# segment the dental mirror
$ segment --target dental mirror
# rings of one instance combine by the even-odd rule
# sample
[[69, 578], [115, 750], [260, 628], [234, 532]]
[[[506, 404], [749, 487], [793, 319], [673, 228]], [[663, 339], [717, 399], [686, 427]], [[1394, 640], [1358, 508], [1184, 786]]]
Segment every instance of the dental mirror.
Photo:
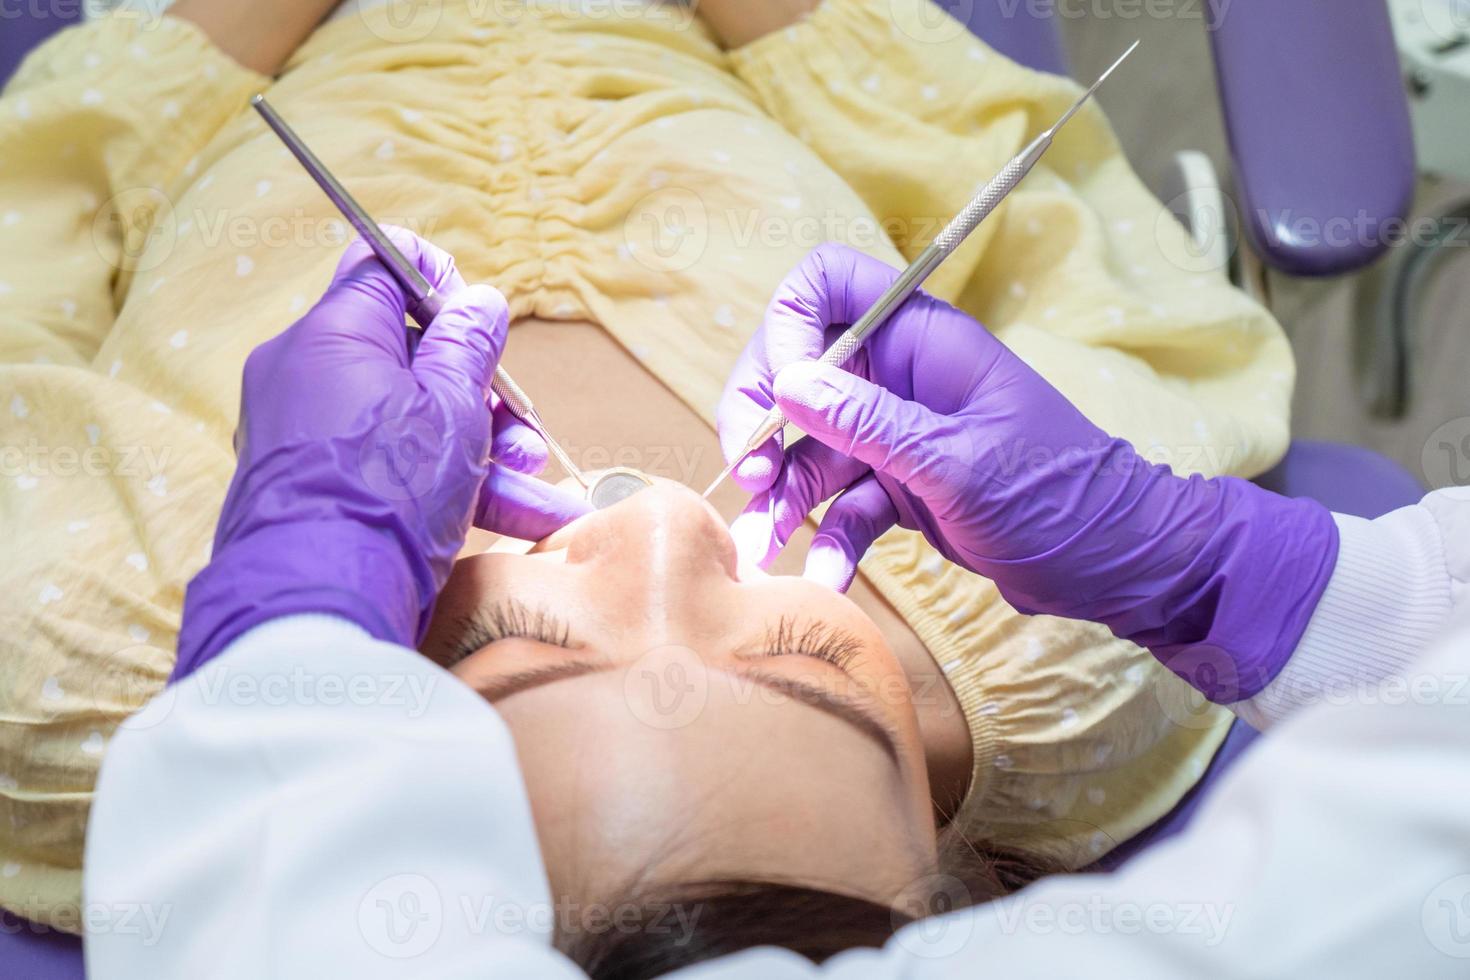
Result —
[[587, 493], [587, 499], [595, 509], [601, 510], [627, 499], [642, 490], [652, 486], [652, 480], [638, 471], [627, 467], [615, 467], [597, 475]]

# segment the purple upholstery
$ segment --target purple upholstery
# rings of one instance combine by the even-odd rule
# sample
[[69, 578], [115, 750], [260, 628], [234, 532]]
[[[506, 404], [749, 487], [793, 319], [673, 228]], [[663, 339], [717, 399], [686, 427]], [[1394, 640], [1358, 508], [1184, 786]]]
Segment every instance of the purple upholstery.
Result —
[[1313, 498], [1336, 512], [1371, 519], [1416, 502], [1426, 493], [1422, 484], [1404, 468], [1371, 450], [1354, 446], [1319, 442], [1297, 441], [1292, 443], [1285, 457], [1275, 468], [1255, 480], [1259, 485], [1287, 496]]
[[1415, 184], [1415, 159], [1409, 113], [1385, 0], [1236, 0], [1210, 30], [1221, 104], [1230, 143], [1242, 225], [1264, 263], [1293, 275], [1324, 276], [1346, 272], [1368, 264], [1385, 251], [1409, 212]]
[[44, 928], [0, 910], [0, 976], [17, 980], [82, 980], [84, 973], [81, 941], [77, 937]]
[[81, 1], [76, 2], [9, 4], [0, 4], [0, 88], [8, 81], [27, 53], [47, 37], [64, 27], [81, 20]]
[[1050, 14], [1051, 5], [1026, 3], [1019, 0], [936, 0], [937, 5], [945, 9], [993, 48], [1016, 62], [1041, 71], [1066, 75], [1068, 71], [1063, 48], [1055, 20]]

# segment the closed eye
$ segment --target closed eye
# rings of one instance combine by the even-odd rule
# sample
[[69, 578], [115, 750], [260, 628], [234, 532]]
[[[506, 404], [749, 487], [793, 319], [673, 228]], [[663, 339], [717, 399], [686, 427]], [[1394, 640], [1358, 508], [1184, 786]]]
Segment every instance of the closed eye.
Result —
[[774, 627], [768, 627], [763, 645], [764, 657], [803, 656], [825, 661], [848, 674], [850, 666], [863, 649], [863, 644], [857, 637], [846, 631], [822, 622], [812, 622], [800, 627], [794, 616], [783, 616]]
[[514, 638], [526, 639], [567, 649], [578, 649], [570, 640], [570, 631], [566, 623], [544, 609], [533, 608], [513, 599], [508, 599], [494, 605], [478, 608], [473, 612], [456, 620], [458, 638], [452, 647], [448, 663], [451, 667], [472, 654], [498, 641]]

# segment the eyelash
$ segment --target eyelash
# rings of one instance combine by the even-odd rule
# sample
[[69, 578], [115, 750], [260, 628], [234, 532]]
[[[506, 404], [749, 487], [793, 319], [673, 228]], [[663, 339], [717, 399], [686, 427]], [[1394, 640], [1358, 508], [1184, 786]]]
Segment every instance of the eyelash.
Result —
[[[508, 600], [493, 606], [480, 609], [459, 619], [460, 637], [453, 650], [449, 662], [451, 666], [494, 642], [511, 638], [522, 638], [564, 648], [571, 648], [569, 629], [566, 624], [544, 610], [531, 608], [515, 600]], [[824, 661], [846, 672], [861, 649], [861, 642], [843, 630], [815, 621], [800, 629], [794, 616], [783, 616], [775, 626], [767, 630], [764, 646], [767, 656], [804, 656]]]
[[765, 644], [766, 656], [805, 656], [825, 661], [846, 672], [861, 649], [861, 643], [854, 637], [842, 630], [819, 622], [813, 622], [799, 630], [794, 616], [783, 616], [774, 628], [768, 629]]
[[511, 638], [522, 638], [570, 649], [569, 629], [566, 624], [544, 610], [531, 608], [515, 600], [508, 600], [496, 605], [480, 609], [459, 619], [460, 637], [451, 655], [450, 664], [454, 664], [494, 642]]

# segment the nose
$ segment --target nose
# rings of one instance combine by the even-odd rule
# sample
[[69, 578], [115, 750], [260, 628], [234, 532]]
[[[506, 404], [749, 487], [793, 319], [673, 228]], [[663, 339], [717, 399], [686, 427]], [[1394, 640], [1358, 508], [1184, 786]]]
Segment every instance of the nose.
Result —
[[655, 478], [652, 486], [618, 503], [583, 518], [575, 527], [573, 538], [566, 543], [568, 564], [605, 565], [621, 579], [636, 579], [644, 588], [655, 587], [667, 591], [671, 582], [684, 578], [689, 585], [708, 575], [732, 581], [736, 576], [736, 551], [727, 528], [713, 507], [690, 488], [666, 479]]

